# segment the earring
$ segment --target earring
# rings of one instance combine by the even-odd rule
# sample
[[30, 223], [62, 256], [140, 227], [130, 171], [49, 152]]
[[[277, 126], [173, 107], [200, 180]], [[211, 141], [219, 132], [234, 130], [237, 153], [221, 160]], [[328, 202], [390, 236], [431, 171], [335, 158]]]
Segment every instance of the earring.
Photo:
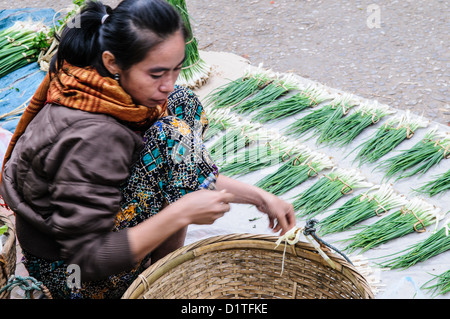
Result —
[[117, 72], [114, 76], [114, 80], [118, 81], [119, 83], [120, 77], [119, 72], [118, 74]]

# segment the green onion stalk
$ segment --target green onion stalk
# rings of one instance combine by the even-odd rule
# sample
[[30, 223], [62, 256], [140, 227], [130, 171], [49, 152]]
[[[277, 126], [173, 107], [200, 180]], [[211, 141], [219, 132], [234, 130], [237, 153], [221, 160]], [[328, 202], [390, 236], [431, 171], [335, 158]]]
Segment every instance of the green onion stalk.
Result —
[[424, 184], [423, 186], [416, 190], [418, 192], [429, 195], [431, 197], [442, 193], [450, 190], [450, 170], [448, 170], [448, 171], [441, 175], [439, 175], [435, 177], [430, 181]]
[[385, 125], [377, 129], [376, 133], [369, 139], [363, 143], [358, 148], [360, 149], [355, 159], [360, 161], [360, 164], [367, 163], [372, 163], [379, 160], [382, 157], [391, 151], [400, 144], [404, 140], [412, 138], [415, 132], [419, 128], [428, 126], [428, 122], [419, 117], [415, 118], [411, 118], [409, 110], [406, 113], [388, 120]]
[[184, 22], [186, 28], [190, 38], [187, 40], [185, 50], [186, 58], [177, 81], [177, 85], [182, 85], [192, 89], [200, 87], [205, 84], [210, 75], [211, 67], [201, 58], [198, 47], [198, 42], [194, 35], [191, 24], [190, 18], [185, 0], [167, 0], [171, 5], [175, 7], [180, 14]]
[[213, 160], [217, 162], [225, 162], [228, 158], [236, 155], [239, 150], [248, 146], [253, 142], [257, 141], [258, 135], [258, 129], [260, 126], [260, 124], [249, 122], [247, 121], [240, 124], [240, 126], [235, 126], [230, 128], [226, 130], [224, 134], [216, 140], [214, 142], [208, 149]]
[[240, 103], [233, 106], [232, 109], [234, 111], [241, 114], [248, 114], [254, 111], [257, 111], [273, 102], [279, 98], [285, 95], [290, 91], [298, 89], [298, 85], [289, 77], [281, 78], [281, 79], [277, 77], [267, 82], [265, 86], [258, 91], [253, 95]]
[[327, 98], [323, 90], [319, 90], [319, 88], [309, 87], [295, 94], [266, 107], [259, 110], [259, 112], [254, 116], [252, 120], [258, 122], [265, 123], [274, 120], [279, 120], [296, 114], [308, 108], [313, 108], [323, 102]]
[[377, 216], [381, 216], [385, 214], [390, 210], [394, 208], [403, 206], [406, 202], [404, 196], [398, 195], [390, 184], [384, 184], [380, 185], [376, 185], [364, 193], [352, 198], [338, 208], [330, 215], [321, 220], [319, 224], [320, 226], [319, 234], [324, 235], [348, 230], [355, 225], [368, 219]]
[[387, 180], [397, 175], [397, 180], [409, 177], [417, 174], [422, 175], [426, 173], [430, 168], [441, 162], [441, 160], [450, 158], [450, 134], [447, 132], [437, 132], [437, 129], [432, 129], [426, 134], [424, 139], [413, 146], [411, 149], [402, 151], [400, 154], [387, 159], [377, 166], [377, 169], [385, 171], [385, 176]]
[[324, 211], [343, 196], [351, 194], [356, 189], [374, 186], [370, 183], [365, 181], [365, 177], [358, 171], [353, 169], [347, 169], [335, 168], [327, 175], [322, 176], [318, 181], [309, 188], [300, 194], [294, 197], [295, 199], [293, 203], [294, 209], [299, 217], [307, 216], [310, 218]]
[[[450, 292], [450, 270], [449, 270], [439, 275], [434, 275], [434, 278], [425, 283], [421, 288], [421, 289], [425, 289], [432, 290], [432, 294], [433, 296], [444, 295]], [[432, 282], [433, 281], [438, 281], [434, 284], [431, 284]]]
[[334, 167], [330, 158], [322, 154], [310, 151], [305, 149], [305, 151], [296, 156], [292, 156], [289, 160], [280, 166], [277, 171], [264, 177], [254, 185], [275, 195], [279, 196], [284, 194], [290, 190], [304, 182], [310, 178], [318, 175], [323, 170]]
[[18, 21], [12, 26], [1, 31], [0, 36], [0, 78], [16, 70], [36, 61], [41, 50], [49, 46], [49, 39], [47, 35], [50, 30], [41, 22], [34, 22], [29, 20], [27, 21]]
[[351, 95], [344, 95], [346, 96], [341, 96], [334, 99], [331, 104], [328, 104], [298, 119], [287, 127], [286, 132], [287, 135], [295, 137], [300, 137], [312, 130], [314, 130], [316, 134], [321, 131], [322, 126], [328, 127], [335, 121], [348, 114], [351, 108], [356, 105], [351, 99]]
[[352, 142], [363, 130], [372, 125], [377, 123], [385, 116], [392, 113], [388, 106], [376, 103], [372, 104], [365, 104], [360, 106], [356, 112], [332, 122], [329, 122], [325, 125], [321, 127], [321, 132], [317, 140], [318, 143], [331, 144], [335, 146], [343, 146]]
[[40, 66], [41, 70], [48, 72], [50, 63], [53, 57], [56, 53], [59, 46], [59, 39], [61, 35], [62, 31], [67, 25], [71, 26], [76, 27], [79, 22], [73, 19], [80, 11], [84, 5], [86, 1], [84, 0], [73, 0], [71, 6], [67, 8], [62, 9], [56, 12], [53, 18], [53, 26], [48, 33], [48, 41], [49, 45], [42, 49], [38, 57], [37, 61]]
[[296, 150], [289, 146], [284, 137], [280, 136], [274, 138], [276, 132], [272, 132], [261, 130], [262, 133], [256, 141], [256, 145], [241, 150], [234, 158], [228, 159], [224, 162], [218, 164], [221, 174], [228, 176], [240, 176], [281, 163], [285, 158], [287, 154], [296, 154]]
[[241, 102], [255, 93], [269, 83], [272, 79], [272, 75], [270, 72], [259, 67], [257, 70], [250, 69], [245, 72], [245, 75], [237, 79], [224, 84], [211, 91], [206, 97], [204, 101], [205, 106], [212, 109], [231, 107]]
[[418, 243], [413, 244], [408, 248], [396, 254], [402, 254], [380, 264], [383, 267], [393, 269], [406, 269], [416, 264], [424, 261], [450, 250], [450, 238], [449, 234], [450, 222], [449, 218], [439, 230], [433, 233], [426, 239]]
[[387, 242], [391, 240], [405, 236], [414, 232], [420, 233], [425, 232], [427, 227], [433, 223], [438, 223], [443, 217], [439, 209], [420, 198], [415, 197], [398, 210], [382, 218], [373, 224], [359, 226], [362, 231], [343, 241], [351, 241], [344, 250], [352, 252], [359, 248], [362, 253]]
[[215, 109], [217, 110], [207, 111], [208, 122], [208, 129], [205, 134], [203, 138], [205, 142], [209, 140], [220, 133], [230, 128], [238, 126], [240, 119], [232, 114], [231, 116], [229, 109]]

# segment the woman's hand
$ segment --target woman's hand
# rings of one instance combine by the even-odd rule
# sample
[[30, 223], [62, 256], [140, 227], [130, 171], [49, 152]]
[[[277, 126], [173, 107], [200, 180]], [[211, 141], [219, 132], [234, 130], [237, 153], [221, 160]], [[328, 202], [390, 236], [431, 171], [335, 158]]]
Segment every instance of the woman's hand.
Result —
[[187, 219], [187, 224], [192, 224], [205, 225], [214, 223], [217, 219], [222, 217], [225, 213], [229, 211], [230, 207], [229, 203], [234, 201], [234, 195], [223, 190], [222, 191], [200, 190], [191, 193], [184, 196], [172, 205], [179, 205], [183, 212], [183, 217]]
[[269, 227], [275, 232], [279, 232], [281, 229], [281, 235], [284, 235], [285, 233], [296, 225], [295, 214], [293, 206], [274, 195], [269, 193], [263, 193], [261, 196], [261, 204], [256, 205], [257, 209], [263, 213], [267, 214], [269, 219]]

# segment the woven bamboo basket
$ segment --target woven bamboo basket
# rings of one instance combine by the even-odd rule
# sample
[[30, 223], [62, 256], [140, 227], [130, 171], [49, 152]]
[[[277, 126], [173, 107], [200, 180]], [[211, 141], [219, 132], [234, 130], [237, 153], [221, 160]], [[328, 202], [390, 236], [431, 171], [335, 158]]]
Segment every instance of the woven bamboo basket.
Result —
[[254, 299], [373, 299], [373, 294], [365, 278], [349, 263], [339, 255], [332, 253], [324, 248], [323, 250], [335, 264], [334, 270], [310, 243], [299, 242], [295, 245], [282, 244], [275, 248], [278, 237], [262, 235], [233, 234], [213, 237], [185, 246], [168, 255], [148, 268], [135, 280], [122, 297], [126, 299]]
[[[2, 251], [0, 255], [0, 288], [5, 286], [8, 282], [9, 277], [15, 274], [16, 264], [16, 237], [14, 227], [10, 219], [6, 216], [0, 211], [0, 226], [7, 225], [9, 230], [6, 232], [7, 238], [6, 242], [3, 246]], [[0, 293], [0, 299], [8, 299], [10, 296], [10, 292], [6, 290]]]

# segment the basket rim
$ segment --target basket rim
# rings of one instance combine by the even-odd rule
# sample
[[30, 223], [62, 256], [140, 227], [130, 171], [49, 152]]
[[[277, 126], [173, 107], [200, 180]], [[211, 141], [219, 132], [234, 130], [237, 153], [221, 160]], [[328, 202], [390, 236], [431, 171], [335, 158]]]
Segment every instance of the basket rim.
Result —
[[[230, 249], [243, 248], [261, 249], [281, 252], [287, 255], [300, 256], [306, 257], [327, 267], [331, 268], [325, 259], [320, 255], [312, 244], [306, 242], [300, 241], [293, 245], [283, 243], [276, 247], [276, 241], [280, 238], [272, 235], [237, 233], [235, 234], [219, 235], [200, 240], [182, 247], [167, 255], [150, 266], [139, 275], [123, 294], [122, 299], [137, 299], [145, 293], [149, 286], [170, 270], [175, 268], [185, 262], [213, 251]], [[335, 263], [336, 267], [335, 271], [342, 273], [353, 283], [363, 297], [367, 299], [373, 299], [374, 296], [366, 279], [357, 270], [353, 265], [349, 263], [341, 256], [332, 252], [327, 248], [323, 247], [323, 252]]]

